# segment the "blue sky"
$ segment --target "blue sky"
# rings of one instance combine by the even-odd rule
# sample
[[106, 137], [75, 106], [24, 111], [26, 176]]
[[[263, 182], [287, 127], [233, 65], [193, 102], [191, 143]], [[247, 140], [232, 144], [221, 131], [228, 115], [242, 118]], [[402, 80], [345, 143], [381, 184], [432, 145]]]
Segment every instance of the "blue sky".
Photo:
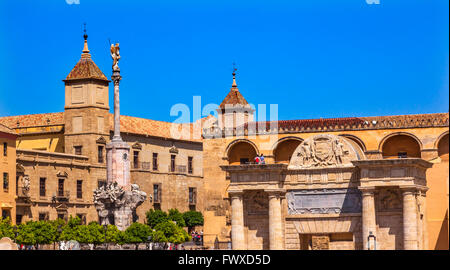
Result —
[[[79, 0], [80, 4], [67, 5], [66, 0], [1, 0], [0, 5], [0, 49], [2, 56], [0, 63], [0, 116], [64, 111], [64, 79], [79, 59], [83, 45], [83, 22], [87, 23], [89, 47], [94, 60], [107, 77], [111, 76], [111, 67], [108, 40], [119, 41], [121, 46], [121, 114], [172, 122], [177, 118], [170, 115], [170, 108], [177, 103], [184, 103], [192, 107], [194, 95], [201, 96], [203, 105], [210, 103], [219, 104], [228, 92], [232, 81], [232, 63], [236, 62], [238, 70], [237, 80], [240, 91], [249, 102], [255, 104], [278, 104], [278, 119], [296, 119], [448, 112], [449, 104], [449, 13], [448, 0], [431, 1], [423, 0], [380, 0], [380, 5], [368, 5], [365, 0], [243, 1], [228, 0], [224, 1], [150, 1]], [[112, 89], [110, 85], [110, 105], [112, 109]]]

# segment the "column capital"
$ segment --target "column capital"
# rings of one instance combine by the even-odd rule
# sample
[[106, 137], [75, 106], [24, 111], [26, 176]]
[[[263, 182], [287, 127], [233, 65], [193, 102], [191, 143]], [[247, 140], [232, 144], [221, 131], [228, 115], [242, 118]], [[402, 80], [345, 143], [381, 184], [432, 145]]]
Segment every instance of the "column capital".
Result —
[[227, 191], [230, 198], [235, 197], [242, 197], [242, 196], [244, 192], [243, 190], [229, 190]]
[[286, 191], [285, 189], [265, 189], [264, 192], [265, 192], [270, 196], [268, 197], [275, 196], [280, 197], [285, 195]]
[[363, 196], [374, 195], [375, 191], [375, 187], [373, 186], [369, 186], [371, 187], [358, 187], [358, 188], [362, 193]]
[[413, 194], [416, 193], [420, 190], [418, 186], [413, 185], [409, 185], [407, 186], [400, 186], [399, 188], [403, 195], [404, 194], [413, 193]]

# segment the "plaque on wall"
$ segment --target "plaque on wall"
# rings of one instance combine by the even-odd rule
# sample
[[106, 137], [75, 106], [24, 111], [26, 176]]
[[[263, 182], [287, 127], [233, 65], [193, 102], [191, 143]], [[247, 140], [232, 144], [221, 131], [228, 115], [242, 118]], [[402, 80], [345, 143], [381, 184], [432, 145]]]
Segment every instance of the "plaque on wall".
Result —
[[321, 189], [299, 190], [292, 190], [287, 192], [286, 196], [288, 203], [288, 214], [327, 214], [350, 213], [361, 213], [361, 193], [358, 189], [352, 188], [347, 189]]

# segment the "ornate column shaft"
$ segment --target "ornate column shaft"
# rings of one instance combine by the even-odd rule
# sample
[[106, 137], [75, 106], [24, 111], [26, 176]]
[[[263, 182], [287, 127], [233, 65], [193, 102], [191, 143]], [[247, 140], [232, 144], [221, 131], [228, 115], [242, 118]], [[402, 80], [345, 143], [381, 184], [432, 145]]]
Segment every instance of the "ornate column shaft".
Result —
[[414, 188], [407, 188], [402, 190], [403, 200], [403, 244], [405, 250], [418, 250], [418, 242], [417, 213], [416, 189]]
[[244, 234], [244, 226], [243, 203], [243, 191], [236, 191], [230, 192], [229, 190], [229, 195], [231, 199], [231, 222], [232, 226], [231, 230], [232, 248], [234, 250], [242, 250], [246, 249]]
[[120, 103], [119, 88], [119, 84], [121, 79], [120, 72], [114, 71], [113, 74], [112, 79], [114, 83], [114, 133], [113, 140], [116, 141], [121, 140], [120, 131]]
[[[374, 198], [375, 194], [375, 188], [359, 188], [362, 192], [362, 229], [363, 247], [364, 251], [368, 249], [368, 238], [371, 231], [376, 236], [376, 225], [375, 202]], [[371, 241], [370, 250], [372, 250], [375, 248]]]
[[265, 190], [268, 194], [269, 200], [269, 242], [271, 250], [279, 250], [283, 249], [283, 242], [284, 240], [282, 226], [281, 198], [281, 192], [279, 191]]
[[428, 234], [427, 217], [426, 193], [428, 189], [429, 188], [423, 188], [421, 191], [421, 212], [423, 212], [423, 216], [421, 217], [422, 231], [423, 231], [422, 236], [423, 245], [422, 243], [422, 249], [427, 250], [431, 249], [429, 247]]

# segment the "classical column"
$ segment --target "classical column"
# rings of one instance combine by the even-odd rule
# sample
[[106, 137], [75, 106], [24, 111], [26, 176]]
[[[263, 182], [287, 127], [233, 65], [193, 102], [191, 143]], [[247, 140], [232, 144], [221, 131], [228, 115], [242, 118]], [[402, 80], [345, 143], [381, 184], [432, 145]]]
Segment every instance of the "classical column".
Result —
[[246, 249], [245, 243], [244, 232], [244, 226], [243, 203], [243, 191], [228, 191], [229, 195], [231, 199], [231, 222], [232, 226], [231, 230], [232, 248], [234, 250], [242, 250]]
[[281, 250], [283, 247], [283, 242], [284, 240], [282, 228], [282, 224], [281, 201], [281, 191], [277, 190], [265, 190], [268, 194], [269, 202], [269, 242], [271, 250]]
[[417, 207], [416, 194], [417, 190], [414, 188], [401, 188], [403, 197], [403, 242], [405, 250], [417, 250], [418, 248], [417, 236], [418, 232], [417, 223]]
[[362, 229], [363, 247], [363, 251], [368, 249], [372, 250], [375, 248], [372, 241], [369, 249], [368, 245], [368, 238], [371, 231], [376, 237], [376, 225], [375, 202], [374, 197], [375, 191], [375, 187], [369, 187], [367, 188], [360, 188], [362, 195]]
[[422, 245], [422, 249], [427, 250], [429, 250], [428, 232], [427, 221], [427, 216], [426, 193], [428, 190], [427, 186], [421, 189], [421, 211], [423, 214], [421, 221], [422, 227], [422, 239], [423, 243]]

